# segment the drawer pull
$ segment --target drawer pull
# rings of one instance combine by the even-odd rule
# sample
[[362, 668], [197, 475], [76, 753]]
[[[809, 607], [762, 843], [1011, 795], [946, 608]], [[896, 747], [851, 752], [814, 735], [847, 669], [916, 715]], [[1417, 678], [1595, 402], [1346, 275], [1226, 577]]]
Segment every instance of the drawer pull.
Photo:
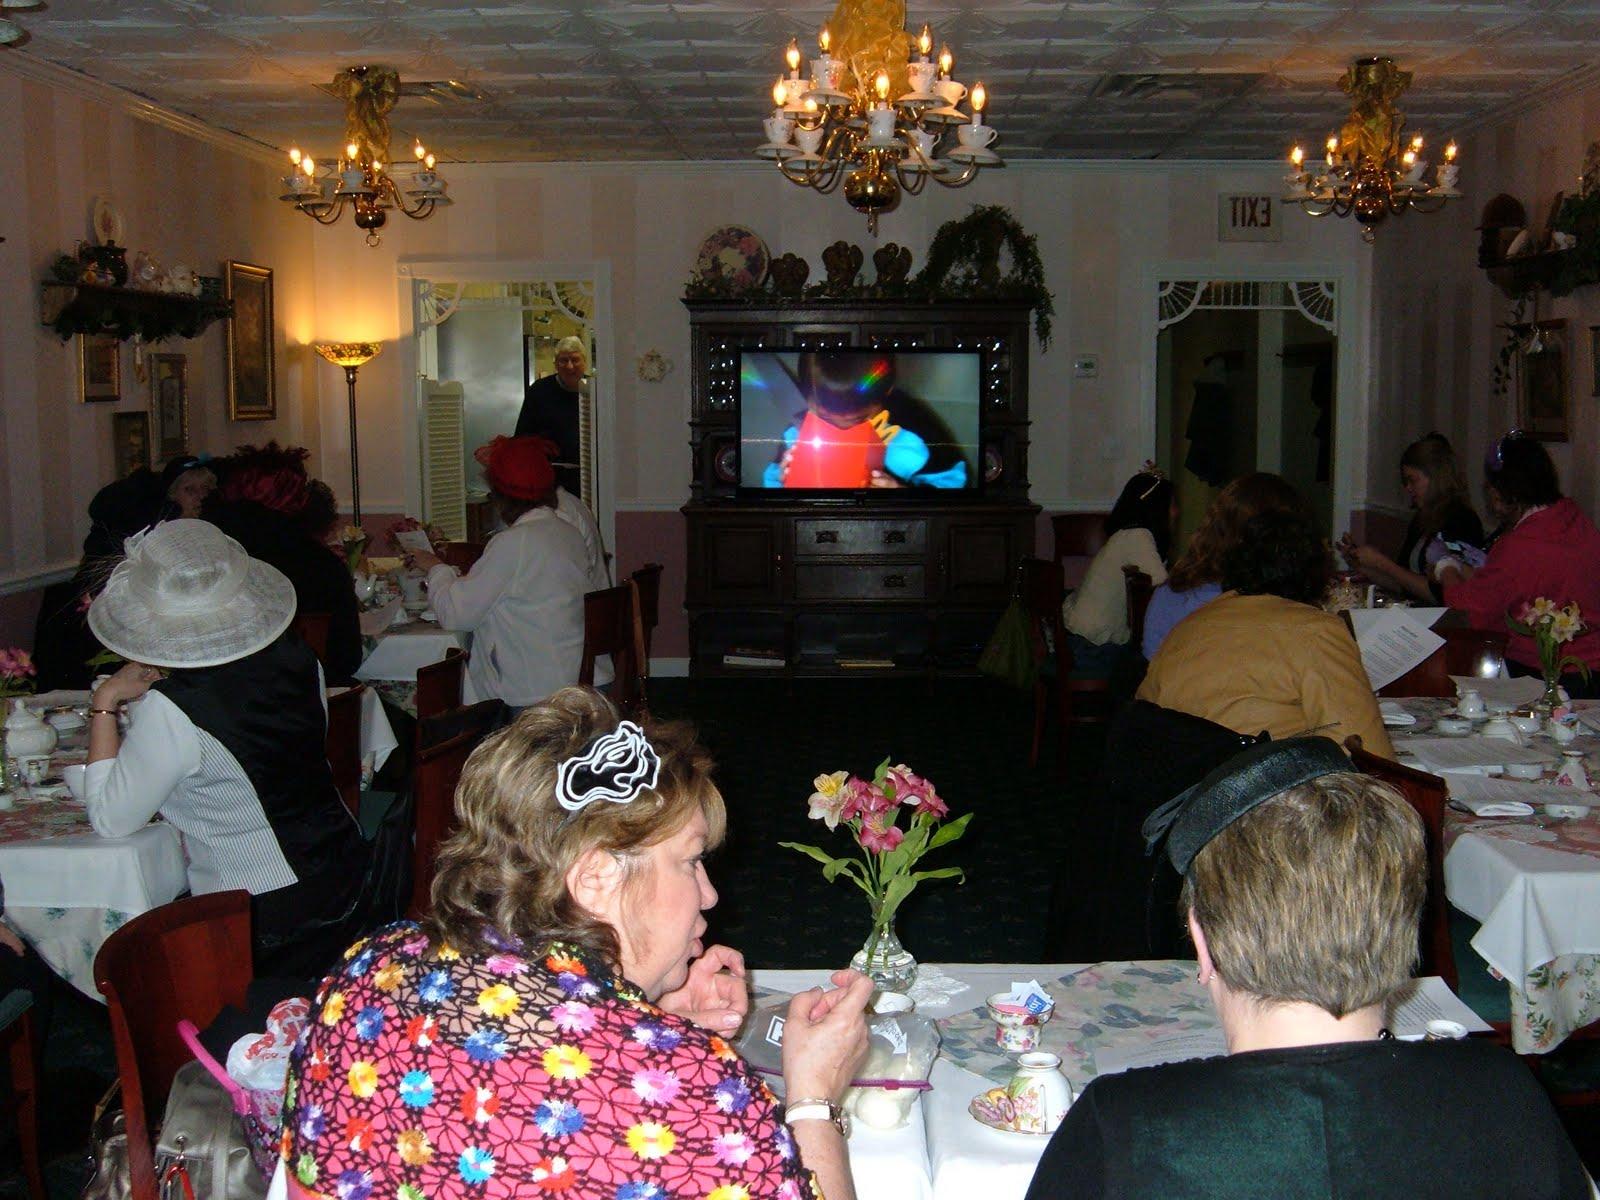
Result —
[[885, 544], [905, 544], [906, 540], [906, 531], [899, 529], [896, 529], [885, 532], [884, 539]]
[[904, 589], [907, 585], [906, 575], [902, 574], [887, 574], [883, 579], [883, 586], [887, 589]]
[[820, 530], [814, 534], [816, 544], [837, 544], [838, 540], [838, 532], [835, 530]]

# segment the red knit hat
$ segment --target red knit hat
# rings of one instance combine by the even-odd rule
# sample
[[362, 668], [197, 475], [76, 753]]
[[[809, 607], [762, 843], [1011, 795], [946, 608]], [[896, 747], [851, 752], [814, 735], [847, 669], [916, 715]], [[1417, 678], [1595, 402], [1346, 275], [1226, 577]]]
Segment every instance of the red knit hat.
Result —
[[533, 436], [507, 437], [501, 435], [474, 451], [474, 457], [484, 468], [489, 485], [497, 492], [512, 499], [535, 501], [549, 500], [555, 489], [555, 476], [549, 457], [558, 448], [545, 438]]

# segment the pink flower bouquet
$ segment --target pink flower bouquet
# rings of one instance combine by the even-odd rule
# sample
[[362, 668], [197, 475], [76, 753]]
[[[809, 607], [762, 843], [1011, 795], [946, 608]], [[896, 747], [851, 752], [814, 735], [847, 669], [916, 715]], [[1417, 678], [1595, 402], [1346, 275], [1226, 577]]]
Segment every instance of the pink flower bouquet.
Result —
[[32, 693], [34, 689], [34, 678], [37, 672], [28, 652], [19, 648], [0, 649], [0, 698], [7, 698]]

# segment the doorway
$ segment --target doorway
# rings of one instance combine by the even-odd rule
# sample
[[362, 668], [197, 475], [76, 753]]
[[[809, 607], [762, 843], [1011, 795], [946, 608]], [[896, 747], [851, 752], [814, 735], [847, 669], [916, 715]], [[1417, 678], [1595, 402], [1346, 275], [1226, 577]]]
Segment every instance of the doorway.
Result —
[[1335, 505], [1338, 355], [1337, 293], [1333, 282], [1266, 280], [1169, 280], [1159, 285], [1156, 357], [1156, 461], [1173, 479], [1179, 506], [1176, 546], [1186, 544], [1216, 493], [1231, 480], [1254, 470], [1281, 474], [1307, 498], [1321, 528], [1332, 533]]

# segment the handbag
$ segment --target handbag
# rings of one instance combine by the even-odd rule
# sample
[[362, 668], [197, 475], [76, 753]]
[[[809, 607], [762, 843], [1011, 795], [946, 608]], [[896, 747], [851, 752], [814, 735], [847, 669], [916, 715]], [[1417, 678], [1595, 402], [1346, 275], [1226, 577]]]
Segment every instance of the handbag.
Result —
[[94, 1169], [81, 1194], [82, 1200], [129, 1200], [131, 1193], [131, 1174], [123, 1113], [116, 1101], [120, 1093], [120, 1081], [113, 1083], [96, 1105], [91, 1123], [90, 1150]]
[[181, 1066], [174, 1077], [155, 1151], [155, 1170], [162, 1200], [264, 1200], [268, 1184], [256, 1162], [251, 1143], [235, 1111], [232, 1096], [199, 1061], [192, 1061]]
[[1033, 687], [1038, 671], [1032, 651], [1028, 615], [1020, 598], [1014, 595], [999, 620], [977, 663], [980, 673], [999, 679], [1021, 691]]

